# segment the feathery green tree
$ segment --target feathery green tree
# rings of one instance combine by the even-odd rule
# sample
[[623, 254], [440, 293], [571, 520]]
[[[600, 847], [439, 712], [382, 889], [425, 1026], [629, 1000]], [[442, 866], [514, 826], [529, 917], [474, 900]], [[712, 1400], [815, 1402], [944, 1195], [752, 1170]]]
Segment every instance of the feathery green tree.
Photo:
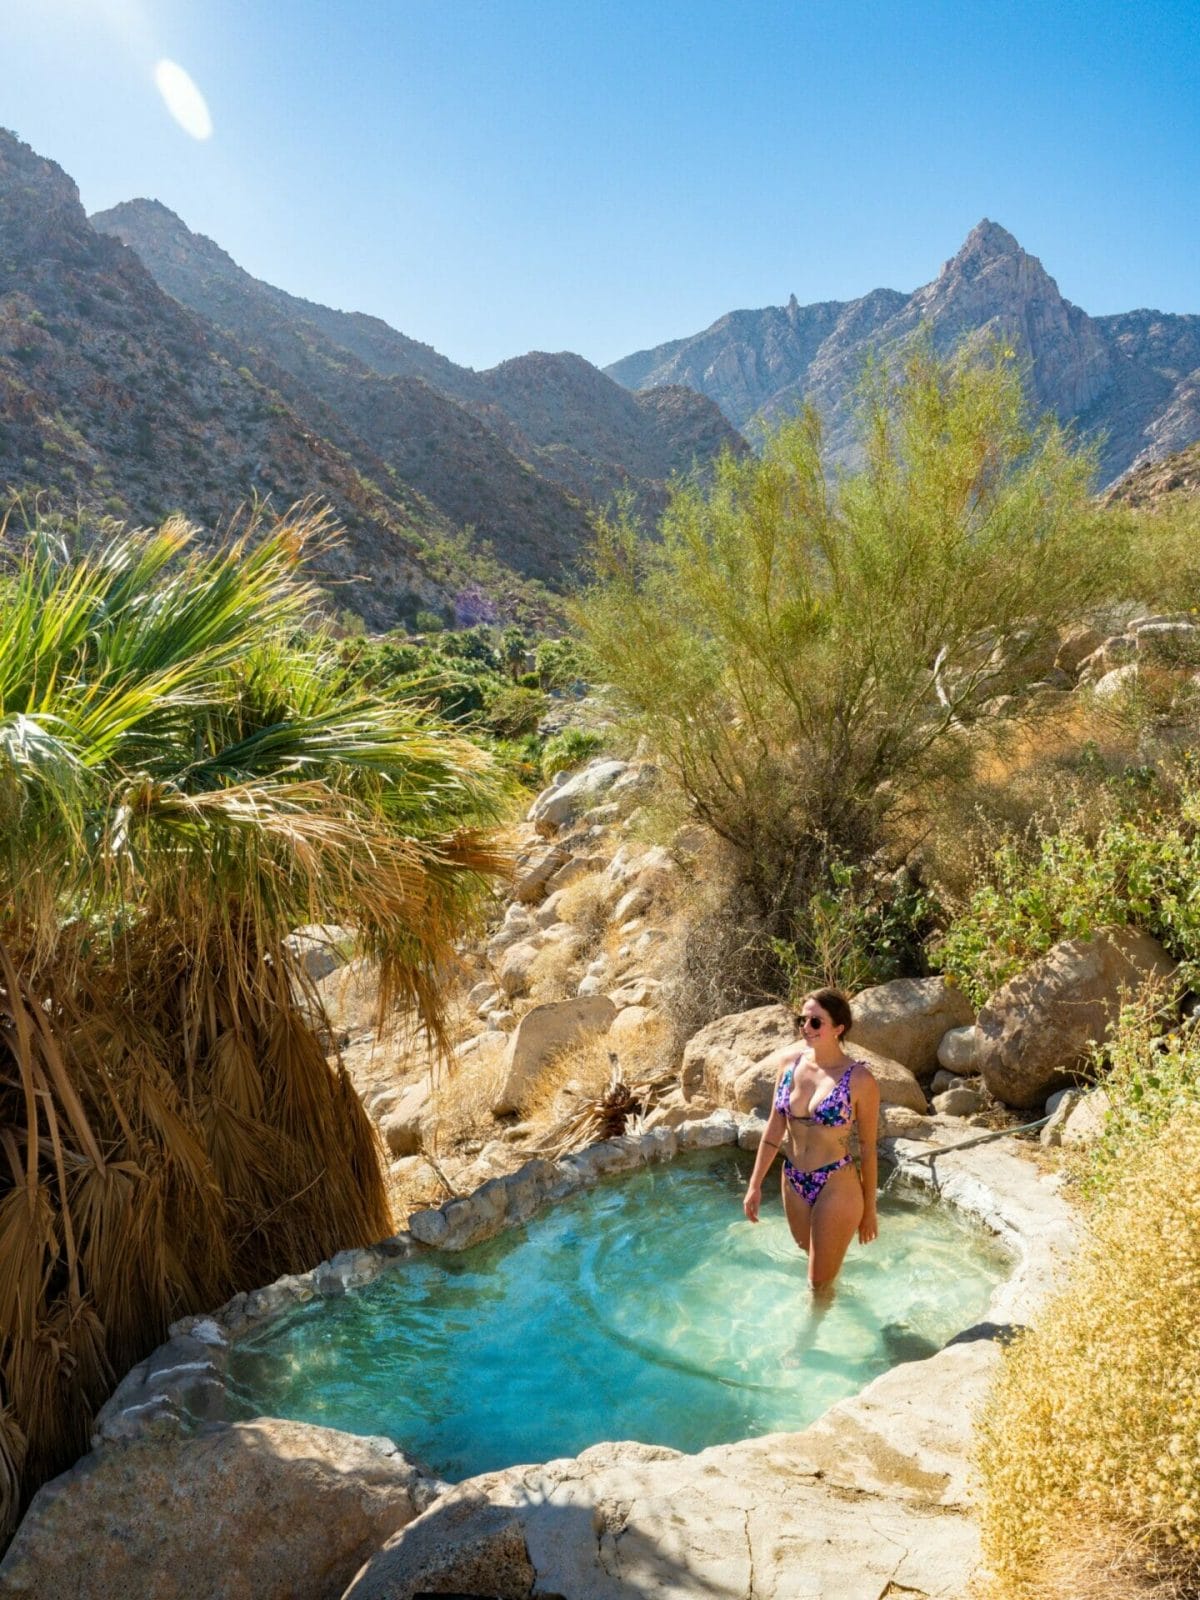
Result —
[[709, 486], [677, 486], [654, 543], [626, 515], [602, 525], [595, 582], [578, 611], [598, 677], [613, 684], [636, 731], [645, 734], [699, 817], [737, 847], [748, 884], [780, 934], [825, 881], [831, 861], [861, 862], [878, 848], [887, 819], [916, 792], [964, 759], [964, 729], [995, 712], [989, 704], [1035, 659], [1056, 627], [1108, 591], [1123, 562], [1122, 529], [1089, 498], [1093, 463], [1050, 418], [1029, 422], [1019, 372], [1003, 352], [945, 363], [920, 344], [900, 372], [873, 374], [864, 389], [861, 467], [836, 475], [823, 462], [821, 422], [811, 409], [768, 436], [761, 457], [722, 458]]

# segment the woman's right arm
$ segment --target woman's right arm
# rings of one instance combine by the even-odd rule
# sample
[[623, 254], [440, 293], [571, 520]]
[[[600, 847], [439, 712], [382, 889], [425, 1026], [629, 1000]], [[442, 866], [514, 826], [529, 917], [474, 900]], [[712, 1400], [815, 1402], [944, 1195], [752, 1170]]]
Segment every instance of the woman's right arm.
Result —
[[786, 1120], [775, 1104], [784, 1069], [781, 1067], [772, 1096], [772, 1109], [758, 1147], [754, 1166], [743, 1201], [743, 1208], [748, 1219], [753, 1223], [758, 1222], [763, 1181], [783, 1140], [786, 1130]]

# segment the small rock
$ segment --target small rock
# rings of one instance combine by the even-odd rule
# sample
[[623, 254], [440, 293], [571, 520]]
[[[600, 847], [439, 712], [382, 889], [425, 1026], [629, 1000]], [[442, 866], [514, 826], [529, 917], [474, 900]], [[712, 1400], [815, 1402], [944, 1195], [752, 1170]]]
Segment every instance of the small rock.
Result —
[[494, 999], [497, 993], [496, 986], [492, 982], [485, 980], [474, 985], [468, 992], [466, 996], [466, 1006], [477, 1013], [485, 1006], [485, 1002], [489, 1002]]
[[559, 910], [561, 903], [563, 891], [560, 888], [546, 898], [533, 914], [533, 919], [536, 926], [543, 929], [550, 926], [559, 920]]
[[976, 1031], [973, 1024], [948, 1029], [939, 1043], [937, 1051], [938, 1064], [949, 1072], [960, 1076], [969, 1075], [972, 1071], [977, 1043]]
[[1064, 1146], [1076, 1147], [1093, 1143], [1104, 1130], [1108, 1113], [1111, 1108], [1109, 1098], [1103, 1089], [1096, 1089], [1081, 1096], [1069, 1109], [1063, 1123], [1061, 1141]]
[[509, 947], [504, 953], [497, 972], [498, 981], [503, 992], [511, 998], [526, 993], [531, 979], [531, 970], [538, 953], [538, 946], [530, 941], [523, 941]]
[[938, 1114], [959, 1117], [973, 1116], [983, 1110], [985, 1103], [982, 1096], [975, 1091], [964, 1086], [949, 1089], [933, 1098], [933, 1107]]

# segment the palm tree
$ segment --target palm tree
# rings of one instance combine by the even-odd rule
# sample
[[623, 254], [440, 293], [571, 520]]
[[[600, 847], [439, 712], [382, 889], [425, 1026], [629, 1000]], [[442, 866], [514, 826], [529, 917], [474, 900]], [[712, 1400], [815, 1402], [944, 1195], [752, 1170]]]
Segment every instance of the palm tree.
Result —
[[75, 562], [45, 536], [34, 536], [0, 590], [0, 1533], [13, 1522], [22, 1494], [86, 1447], [89, 1418], [115, 1377], [162, 1337], [170, 1320], [349, 1246], [386, 1236], [391, 1225], [374, 1132], [341, 1065], [327, 1062], [312, 994], [285, 941], [297, 924], [336, 921], [355, 926], [359, 950], [379, 963], [381, 1012], [404, 1003], [440, 1038], [439, 977], [488, 880], [505, 865], [483, 831], [496, 815], [501, 789], [485, 754], [406, 708], [356, 689], [321, 640], [303, 632], [318, 595], [299, 570], [304, 547], [323, 528], [301, 513], [268, 529], [257, 525], [219, 554], [197, 552], [181, 519], [148, 533], [123, 534]]

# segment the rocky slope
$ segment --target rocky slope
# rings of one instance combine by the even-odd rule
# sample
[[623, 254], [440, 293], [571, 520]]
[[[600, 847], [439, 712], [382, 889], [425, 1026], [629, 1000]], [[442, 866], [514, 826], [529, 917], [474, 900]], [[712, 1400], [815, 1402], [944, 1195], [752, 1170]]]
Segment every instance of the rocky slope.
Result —
[[1134, 468], [1106, 496], [1106, 504], [1126, 504], [1138, 509], [1158, 510], [1179, 502], [1190, 500], [1200, 501], [1200, 442], [1163, 458], [1149, 460]]
[[212, 532], [253, 500], [269, 497], [278, 510], [309, 496], [330, 506], [346, 532], [343, 544], [324, 556], [316, 574], [330, 586], [334, 606], [352, 606], [380, 627], [418, 606], [443, 606], [473, 577], [470, 562], [454, 562], [452, 525], [408, 486], [390, 481], [384, 464], [363, 451], [354, 459], [294, 411], [271, 383], [272, 374], [239, 369], [220, 348], [207, 326], [159, 289], [132, 251], [90, 229], [74, 184], [61, 169], [5, 133], [0, 137], [0, 487], [67, 512], [102, 513], [146, 523], [179, 508]]
[[606, 369], [612, 377], [640, 391], [664, 384], [686, 384], [713, 398], [736, 426], [748, 428], [812, 400], [826, 417], [831, 456], [846, 461], [854, 455], [853, 396], [867, 353], [895, 351], [920, 328], [928, 329], [938, 350], [949, 350], [965, 340], [1003, 339], [1029, 362], [1034, 401], [1098, 443], [1102, 481], [1111, 482], [1140, 458], [1158, 458], [1200, 437], [1200, 316], [1141, 311], [1094, 319], [1062, 297], [1052, 276], [1006, 230], [985, 218], [933, 282], [908, 295], [882, 288], [856, 301], [777, 307], [731, 313], [700, 334], [631, 355]]
[[726, 448], [746, 448], [713, 403], [690, 389], [636, 397], [577, 355], [534, 352], [480, 373], [461, 367], [374, 318], [337, 311], [300, 299], [250, 276], [211, 240], [191, 232], [176, 215], [157, 202], [135, 199], [91, 218], [94, 228], [119, 238], [137, 252], [162, 289], [236, 340], [249, 366], [264, 354], [291, 375], [299, 387], [287, 397], [299, 409], [306, 395], [328, 407], [393, 468], [449, 517], [470, 523], [522, 569], [561, 583], [589, 539], [588, 509], [628, 486], [650, 514], [662, 509], [666, 480]]

